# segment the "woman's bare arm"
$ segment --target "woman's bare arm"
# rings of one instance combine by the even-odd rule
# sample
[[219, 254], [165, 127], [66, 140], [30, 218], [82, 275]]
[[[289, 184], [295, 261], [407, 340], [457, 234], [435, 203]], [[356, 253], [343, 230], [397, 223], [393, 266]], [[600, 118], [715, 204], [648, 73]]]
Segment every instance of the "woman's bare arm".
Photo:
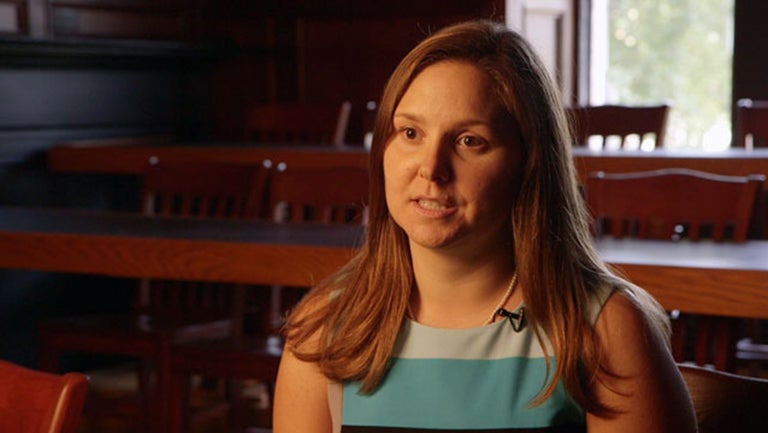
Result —
[[332, 428], [330, 412], [328, 402], [328, 381], [318, 368], [316, 364], [299, 360], [286, 347], [281, 360], [274, 397], [273, 428], [274, 433], [331, 433]]
[[600, 416], [587, 413], [587, 425], [589, 433], [621, 432], [625, 433], [656, 432], [694, 433], [696, 429], [695, 417], [690, 399], [685, 385], [663, 337], [648, 324], [646, 318], [624, 294], [619, 292], [610, 297], [597, 320], [596, 327], [598, 342], [603, 354], [603, 365], [620, 377], [615, 378], [601, 372], [594, 384], [596, 394], [601, 401], [618, 411], [614, 416]]

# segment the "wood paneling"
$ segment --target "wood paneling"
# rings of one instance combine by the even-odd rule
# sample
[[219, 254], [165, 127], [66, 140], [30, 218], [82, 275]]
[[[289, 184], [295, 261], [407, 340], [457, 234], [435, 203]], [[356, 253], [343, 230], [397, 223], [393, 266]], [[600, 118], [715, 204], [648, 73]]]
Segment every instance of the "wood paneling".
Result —
[[353, 103], [350, 137], [350, 142], [359, 143], [363, 141], [362, 120], [365, 104], [369, 101], [378, 101], [388, 76], [406, 53], [431, 32], [450, 24], [475, 18], [504, 19], [504, 2], [499, 0], [486, 0], [469, 2], [428, 0], [415, 2], [400, 0], [387, 2], [353, 3], [338, 0], [324, 12], [313, 10], [299, 16], [296, 25], [296, 82], [288, 85], [297, 89], [297, 98], [304, 101], [333, 102], [348, 100]]
[[299, 35], [298, 57], [299, 99], [325, 101], [341, 98], [360, 103], [378, 100], [387, 78], [405, 54], [431, 32], [450, 24], [473, 17], [469, 14], [454, 16], [439, 15], [421, 18], [405, 17], [367, 17], [351, 21], [333, 18], [321, 19], [302, 19], [297, 30]]

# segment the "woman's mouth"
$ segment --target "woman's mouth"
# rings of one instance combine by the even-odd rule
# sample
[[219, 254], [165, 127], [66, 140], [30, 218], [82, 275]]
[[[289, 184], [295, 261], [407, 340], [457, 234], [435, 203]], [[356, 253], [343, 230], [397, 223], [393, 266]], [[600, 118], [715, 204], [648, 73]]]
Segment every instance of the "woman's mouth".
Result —
[[419, 199], [418, 202], [419, 206], [425, 209], [432, 210], [444, 210], [449, 207], [443, 204], [436, 200], [423, 199]]

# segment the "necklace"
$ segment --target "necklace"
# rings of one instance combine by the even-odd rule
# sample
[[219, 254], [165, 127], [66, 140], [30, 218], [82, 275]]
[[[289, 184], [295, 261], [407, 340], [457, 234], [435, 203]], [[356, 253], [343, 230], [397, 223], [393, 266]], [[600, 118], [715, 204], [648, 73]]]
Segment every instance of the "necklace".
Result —
[[[493, 323], [495, 318], [499, 313], [499, 312], [508, 301], [513, 293], [516, 286], [517, 276], [515, 272], [512, 278], [499, 303], [493, 311], [490, 317], [486, 321], [483, 325], [487, 325]], [[412, 311], [410, 303], [408, 301], [406, 314], [410, 319], [415, 320], [415, 316]]]
[[501, 310], [508, 301], [514, 291], [514, 289], [516, 286], [517, 277], [516, 273], [514, 273], [509, 285], [499, 303], [493, 311], [491, 315], [488, 320], [483, 324], [486, 325], [493, 323], [495, 318], [499, 314], [499, 310]]

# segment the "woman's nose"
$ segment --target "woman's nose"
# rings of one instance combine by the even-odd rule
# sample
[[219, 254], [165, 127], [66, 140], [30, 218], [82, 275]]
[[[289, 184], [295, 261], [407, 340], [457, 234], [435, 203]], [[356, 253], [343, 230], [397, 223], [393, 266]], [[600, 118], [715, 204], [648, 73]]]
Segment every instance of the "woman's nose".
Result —
[[435, 143], [429, 143], [422, 148], [420, 164], [418, 173], [420, 177], [432, 182], [441, 183], [448, 182], [452, 177], [452, 170], [450, 160], [450, 153], [448, 147], [442, 143], [439, 142]]

